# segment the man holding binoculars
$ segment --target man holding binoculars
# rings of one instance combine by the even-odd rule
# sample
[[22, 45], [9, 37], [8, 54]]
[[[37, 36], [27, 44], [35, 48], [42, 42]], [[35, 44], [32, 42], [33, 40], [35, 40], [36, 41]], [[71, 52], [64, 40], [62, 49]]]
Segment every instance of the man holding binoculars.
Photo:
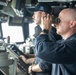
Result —
[[[55, 22], [55, 26], [57, 30], [57, 32], [56, 30], [57, 34], [61, 35], [63, 39], [58, 41], [54, 41], [54, 40], [48, 38], [48, 35], [49, 31], [52, 27], [52, 16], [48, 14], [47, 17], [42, 17], [43, 23], [43, 27], [42, 25], [43, 29], [42, 27], [43, 30], [40, 35], [36, 38], [36, 46], [35, 46], [37, 50], [38, 53], [37, 56], [38, 57], [46, 61], [51, 63], [52, 65], [52, 71], [51, 75], [76, 75], [76, 9], [72, 8], [65, 8], [67, 9], [63, 9], [59, 14], [58, 18], [56, 18], [54, 24]], [[34, 68], [31, 69], [34, 70]], [[55, 37], [57, 36], [52, 36]]]

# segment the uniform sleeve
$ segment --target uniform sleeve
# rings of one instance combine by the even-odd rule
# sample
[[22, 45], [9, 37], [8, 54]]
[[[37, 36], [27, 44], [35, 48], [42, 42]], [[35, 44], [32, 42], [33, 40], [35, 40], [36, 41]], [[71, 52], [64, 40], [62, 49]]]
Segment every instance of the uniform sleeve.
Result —
[[34, 37], [36, 37], [40, 34], [42, 30], [40, 26], [38, 24], [35, 28], [35, 32]]
[[56, 28], [54, 27], [52, 27], [49, 34], [49, 38], [54, 41], [56, 41], [62, 39], [62, 37], [56, 33]]
[[65, 64], [70, 63], [76, 63], [76, 39], [74, 38], [68, 39], [64, 41], [62, 40], [54, 42], [55, 41], [49, 40], [48, 35], [43, 34], [43, 35], [38, 36], [36, 39], [36, 44], [35, 49], [36, 47], [38, 54], [37, 52], [37, 56], [44, 60], [49, 62], [52, 63], [59, 63], [57, 64], [62, 63], [64, 64], [65, 62]]
[[42, 70], [44, 72], [49, 72], [50, 71], [51, 72], [52, 67], [51, 63], [50, 63], [46, 61], [43, 60], [39, 62], [39, 66]]

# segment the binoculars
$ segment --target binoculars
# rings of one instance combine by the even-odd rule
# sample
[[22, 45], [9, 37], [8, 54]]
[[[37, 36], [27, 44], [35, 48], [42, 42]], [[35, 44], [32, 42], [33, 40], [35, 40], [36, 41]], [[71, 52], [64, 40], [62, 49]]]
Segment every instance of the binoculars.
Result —
[[53, 18], [52, 22], [53, 24], [57, 24], [60, 23], [61, 20], [57, 17], [53, 17], [52, 20]]
[[[53, 24], [57, 24], [61, 22], [60, 18], [52, 16], [52, 22]], [[47, 19], [47, 16], [43, 16], [46, 17]]]

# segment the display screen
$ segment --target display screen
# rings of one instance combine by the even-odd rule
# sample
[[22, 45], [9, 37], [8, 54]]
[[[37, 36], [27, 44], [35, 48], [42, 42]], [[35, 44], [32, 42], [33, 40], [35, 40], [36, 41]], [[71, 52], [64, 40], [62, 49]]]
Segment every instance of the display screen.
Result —
[[9, 25], [12, 26], [21, 26], [22, 24], [22, 22], [23, 18], [21, 17], [16, 16], [14, 17], [9, 17]]
[[10, 37], [10, 41], [9, 39], [10, 43], [13, 43], [24, 42], [24, 39], [23, 30], [21, 26], [9, 26], [8, 23], [2, 23], [2, 25], [3, 37], [6, 38], [6, 42], [8, 42], [8, 36]]

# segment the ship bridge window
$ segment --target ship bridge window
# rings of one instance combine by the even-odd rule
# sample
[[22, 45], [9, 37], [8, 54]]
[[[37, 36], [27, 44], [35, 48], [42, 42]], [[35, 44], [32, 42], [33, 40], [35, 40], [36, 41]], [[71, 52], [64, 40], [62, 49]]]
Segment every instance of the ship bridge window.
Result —
[[[3, 37], [6, 38], [9, 36], [10, 38], [10, 43], [19, 43], [17, 42], [21, 43], [19, 42], [24, 42], [24, 40], [23, 31], [21, 26], [9, 26], [8, 23], [2, 23], [2, 25]], [[5, 39], [5, 42], [7, 42], [7, 39]]]
[[33, 36], [35, 33], [35, 29], [34, 29], [36, 25], [34, 22], [32, 23], [30, 23], [29, 26], [29, 36], [32, 37], [33, 37]]

